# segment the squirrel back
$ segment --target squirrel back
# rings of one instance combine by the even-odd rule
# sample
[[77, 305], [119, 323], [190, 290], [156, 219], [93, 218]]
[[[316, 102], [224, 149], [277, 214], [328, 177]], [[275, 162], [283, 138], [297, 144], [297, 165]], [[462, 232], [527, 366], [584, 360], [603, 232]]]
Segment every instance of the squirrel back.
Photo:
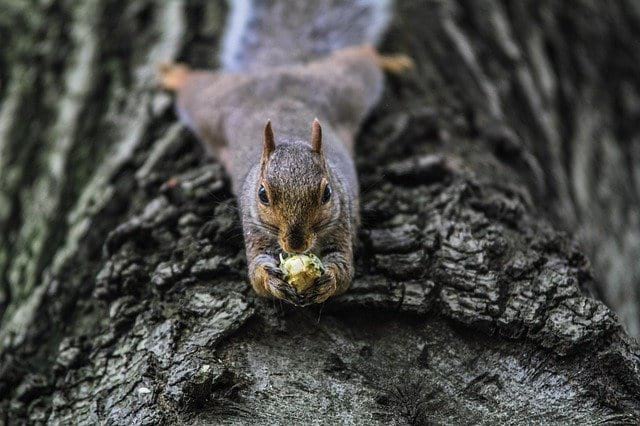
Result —
[[224, 70], [232, 72], [247, 71], [270, 67], [303, 63], [326, 56], [335, 51], [351, 46], [377, 44], [389, 21], [391, 5], [391, 0], [297, 0], [293, 1], [271, 0], [229, 0], [230, 10], [221, 51], [221, 62]]

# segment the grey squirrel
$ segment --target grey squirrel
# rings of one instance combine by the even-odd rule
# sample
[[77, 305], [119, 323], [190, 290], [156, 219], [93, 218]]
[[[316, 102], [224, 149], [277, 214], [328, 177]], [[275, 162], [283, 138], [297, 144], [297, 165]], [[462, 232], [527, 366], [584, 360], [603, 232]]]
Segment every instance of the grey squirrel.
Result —
[[[359, 188], [353, 158], [355, 137], [363, 120], [378, 101], [383, 89], [383, 70], [400, 73], [412, 64], [406, 56], [382, 56], [372, 46], [387, 25], [390, 2], [371, 0], [318, 0], [312, 1], [239, 0], [230, 2], [231, 10], [222, 51], [223, 70], [199, 71], [177, 64], [162, 67], [160, 81], [162, 88], [176, 92], [178, 116], [223, 164], [232, 178], [232, 190], [239, 200], [250, 282], [258, 295], [279, 298], [298, 305], [320, 303], [347, 290], [353, 277], [353, 249], [359, 223]], [[278, 264], [281, 252], [293, 254], [311, 252], [321, 257], [326, 271], [302, 294], [284, 280]]]

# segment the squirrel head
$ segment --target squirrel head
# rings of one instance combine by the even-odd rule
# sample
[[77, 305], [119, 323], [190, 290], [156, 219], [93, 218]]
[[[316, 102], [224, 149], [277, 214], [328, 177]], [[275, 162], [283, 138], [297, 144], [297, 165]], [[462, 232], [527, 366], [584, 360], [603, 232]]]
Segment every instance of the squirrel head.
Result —
[[264, 143], [262, 156], [260, 177], [256, 190], [259, 219], [271, 229], [277, 230], [279, 244], [286, 253], [303, 253], [311, 249], [316, 241], [317, 234], [325, 229], [339, 217], [340, 208], [337, 197], [332, 196], [331, 178], [322, 149], [322, 132], [320, 124], [316, 118], [312, 124], [311, 144], [284, 144], [276, 146], [271, 123], [267, 122], [264, 131]]

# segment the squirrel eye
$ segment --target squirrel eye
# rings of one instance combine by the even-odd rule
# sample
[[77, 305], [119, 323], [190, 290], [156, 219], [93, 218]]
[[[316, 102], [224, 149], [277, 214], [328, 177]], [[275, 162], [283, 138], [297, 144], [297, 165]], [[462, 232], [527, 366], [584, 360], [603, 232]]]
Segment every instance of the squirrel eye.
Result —
[[322, 197], [322, 202], [323, 204], [328, 202], [330, 200], [332, 193], [331, 187], [328, 185], [326, 185]]
[[266, 190], [262, 184], [259, 189], [258, 194], [259, 199], [262, 204], [267, 205], [269, 204], [269, 199]]

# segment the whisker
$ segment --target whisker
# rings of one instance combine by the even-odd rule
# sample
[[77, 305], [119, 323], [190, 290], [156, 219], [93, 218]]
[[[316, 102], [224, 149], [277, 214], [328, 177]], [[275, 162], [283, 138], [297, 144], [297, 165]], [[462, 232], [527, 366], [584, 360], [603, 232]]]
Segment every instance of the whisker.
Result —
[[236, 240], [240, 239], [244, 240], [244, 233], [242, 232], [237, 232], [233, 233], [227, 234], [224, 235], [225, 239], [230, 240]]
[[313, 227], [313, 231], [317, 233], [318, 233], [336, 224], [340, 223], [342, 219], [341, 218], [337, 218], [337, 219], [328, 220]]
[[360, 197], [366, 195], [376, 188], [379, 184], [384, 182], [387, 177], [387, 174], [383, 172], [380, 172], [380, 175], [372, 180], [366, 187], [361, 187], [360, 192]]
[[239, 213], [240, 211], [239, 207], [235, 205], [229, 203], [225, 204], [225, 200], [220, 202], [216, 202], [214, 208], [215, 209], [221, 209], [224, 211], [228, 212]]
[[262, 228], [269, 229], [275, 231], [273, 232], [278, 231], [278, 228], [272, 225], [264, 223], [256, 222], [249, 220], [245, 220], [245, 223], [251, 225]]
[[272, 225], [245, 220], [245, 224], [255, 227], [257, 229], [259, 229], [269, 233], [269, 234], [276, 235], [278, 234], [279, 230], [278, 228]]
[[318, 315], [317, 321], [316, 324], [319, 324], [320, 322], [323, 311], [325, 304], [326, 303], [322, 303], [319, 310]]

